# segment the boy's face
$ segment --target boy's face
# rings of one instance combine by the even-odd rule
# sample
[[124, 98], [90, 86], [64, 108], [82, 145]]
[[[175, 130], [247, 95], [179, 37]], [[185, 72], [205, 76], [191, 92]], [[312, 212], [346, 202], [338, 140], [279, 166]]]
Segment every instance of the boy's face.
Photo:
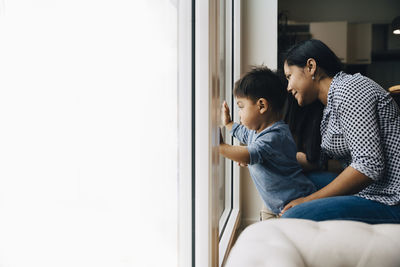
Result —
[[239, 112], [238, 112], [240, 119], [241, 123], [249, 129], [253, 130], [257, 130], [259, 126], [260, 120], [260, 108], [257, 104], [257, 103], [250, 99], [241, 97], [236, 97], [237, 104], [239, 108]]

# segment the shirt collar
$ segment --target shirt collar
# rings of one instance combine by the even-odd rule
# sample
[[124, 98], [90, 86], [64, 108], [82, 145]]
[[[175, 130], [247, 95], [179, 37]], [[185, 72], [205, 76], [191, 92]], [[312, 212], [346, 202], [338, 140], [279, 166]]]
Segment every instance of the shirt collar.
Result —
[[335, 87], [336, 87], [336, 85], [341, 79], [345, 74], [343, 71], [340, 71], [334, 76], [330, 85], [327, 98], [327, 107], [330, 106], [331, 106]]

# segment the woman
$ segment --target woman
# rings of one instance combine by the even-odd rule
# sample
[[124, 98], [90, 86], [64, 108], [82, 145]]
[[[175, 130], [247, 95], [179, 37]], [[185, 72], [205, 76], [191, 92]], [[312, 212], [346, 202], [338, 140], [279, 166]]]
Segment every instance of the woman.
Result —
[[[301, 218], [319, 221], [333, 219], [355, 220], [370, 223], [400, 223], [400, 113], [398, 107], [388, 93], [381, 87], [370, 79], [359, 74], [349, 75], [341, 71], [341, 63], [333, 52], [323, 42], [316, 40], [307, 40], [292, 47], [287, 54], [284, 65], [284, 70], [288, 83], [287, 89], [294, 97], [300, 106], [306, 106], [318, 100], [325, 106], [320, 128], [321, 134], [321, 151], [324, 157], [340, 160], [346, 168], [336, 177], [319, 185], [320, 189], [316, 192], [306, 197], [293, 200], [284, 207], [281, 214], [283, 218]], [[299, 163], [307, 164], [306, 159], [302, 158]]]

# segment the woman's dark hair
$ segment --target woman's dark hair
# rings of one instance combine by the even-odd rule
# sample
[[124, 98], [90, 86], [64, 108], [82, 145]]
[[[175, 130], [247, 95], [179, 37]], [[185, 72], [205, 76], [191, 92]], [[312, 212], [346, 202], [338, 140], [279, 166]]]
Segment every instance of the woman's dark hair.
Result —
[[247, 73], [240, 79], [235, 83], [234, 94], [237, 97], [243, 97], [248, 98], [255, 102], [256, 101], [261, 98], [265, 98], [268, 102], [271, 107], [272, 111], [279, 113], [283, 110], [286, 99], [286, 89], [285, 85], [282, 81], [278, 74], [274, 72], [268, 68], [264, 66], [254, 66], [252, 70]]
[[[321, 140], [320, 126], [323, 114], [324, 106], [321, 102], [317, 100], [310, 104], [302, 107], [299, 106], [297, 101], [292, 94], [288, 93], [287, 96], [287, 100], [284, 111], [283, 116], [284, 121], [288, 124], [290, 131], [293, 136], [297, 147], [297, 151], [305, 153], [308, 162], [315, 164], [320, 168], [324, 168], [323, 164], [326, 162], [321, 162], [321, 147], [320, 149]], [[287, 86], [287, 81], [283, 69], [279, 69], [278, 73], [284, 85]]]
[[322, 68], [325, 73], [330, 77], [333, 77], [339, 72], [343, 69], [342, 63], [340, 61], [333, 51], [326, 45], [322, 41], [314, 39], [303, 41], [296, 44], [287, 51], [285, 57], [285, 62], [290, 66], [294, 65], [300, 67], [306, 66], [307, 60], [312, 57], [316, 62], [318, 67]]
[[321, 139], [320, 126], [322, 118], [324, 106], [320, 101], [315, 101], [308, 105], [301, 107], [298, 104], [295, 98], [290, 94], [288, 94], [287, 103], [284, 114], [284, 120], [289, 126], [289, 128], [293, 136], [297, 147], [297, 151], [305, 153], [308, 162], [319, 165], [320, 161], [321, 143]]

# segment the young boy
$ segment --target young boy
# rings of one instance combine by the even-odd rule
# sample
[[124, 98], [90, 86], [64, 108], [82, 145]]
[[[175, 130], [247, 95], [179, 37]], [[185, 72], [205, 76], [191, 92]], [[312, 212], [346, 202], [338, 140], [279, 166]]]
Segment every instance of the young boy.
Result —
[[220, 154], [242, 165], [247, 164], [252, 178], [266, 206], [277, 216], [288, 202], [292, 200], [312, 194], [316, 189], [312, 182], [302, 173], [302, 169], [296, 159], [296, 147], [288, 126], [281, 119], [287, 93], [283, 84], [277, 75], [266, 67], [257, 67], [248, 73], [235, 84], [234, 94], [239, 108], [240, 125], [231, 121], [229, 108], [225, 101], [222, 105], [222, 112], [221, 117], [223, 125], [228, 129], [233, 136], [247, 146], [235, 146], [224, 144], [222, 140], [219, 148]]

